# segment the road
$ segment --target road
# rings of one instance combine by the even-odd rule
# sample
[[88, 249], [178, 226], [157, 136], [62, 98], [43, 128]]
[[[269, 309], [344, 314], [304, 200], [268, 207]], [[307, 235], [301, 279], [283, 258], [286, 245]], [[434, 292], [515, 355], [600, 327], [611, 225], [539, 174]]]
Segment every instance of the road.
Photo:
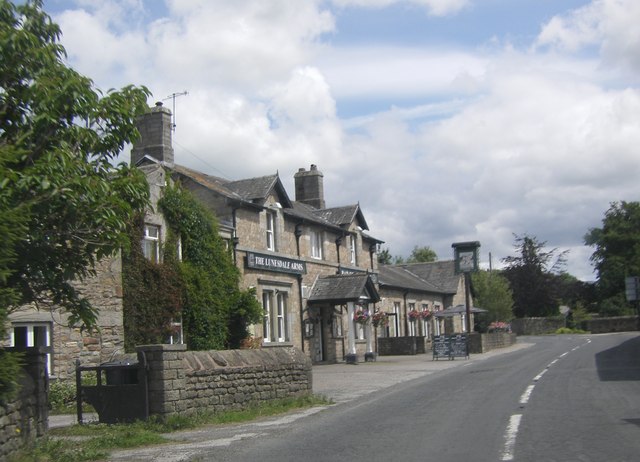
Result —
[[451, 462], [542, 461], [640, 461], [640, 337], [637, 333], [618, 334], [530, 337], [524, 340], [534, 346], [479, 361], [469, 361], [449, 369], [412, 379], [338, 405], [290, 415], [272, 421], [218, 429], [215, 442], [202, 440], [200, 448], [192, 448], [190, 460], [209, 461], [279, 461], [386, 461], [390, 460]]

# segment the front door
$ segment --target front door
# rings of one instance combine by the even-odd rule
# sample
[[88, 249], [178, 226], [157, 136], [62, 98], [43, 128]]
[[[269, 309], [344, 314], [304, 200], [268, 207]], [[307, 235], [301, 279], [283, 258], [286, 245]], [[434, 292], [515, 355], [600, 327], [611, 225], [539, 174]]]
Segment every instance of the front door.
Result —
[[323, 320], [321, 314], [315, 318], [314, 323], [314, 331], [313, 354], [313, 362], [320, 362], [324, 361], [324, 343]]

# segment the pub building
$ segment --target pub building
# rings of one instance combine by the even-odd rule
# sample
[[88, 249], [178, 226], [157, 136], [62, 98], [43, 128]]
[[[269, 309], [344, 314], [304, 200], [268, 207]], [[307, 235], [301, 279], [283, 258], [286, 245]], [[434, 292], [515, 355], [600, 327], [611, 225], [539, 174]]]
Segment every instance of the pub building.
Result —
[[316, 165], [300, 169], [294, 174], [295, 200], [290, 199], [277, 173], [265, 176], [234, 181], [212, 176], [175, 164], [171, 138], [171, 112], [159, 103], [138, 122], [141, 138], [132, 148], [131, 161], [145, 172], [150, 183], [152, 204], [145, 218], [145, 239], [157, 242], [158, 247], [166, 233], [162, 230], [166, 225], [161, 215], [152, 212], [168, 180], [178, 182], [189, 191], [218, 218], [221, 234], [232, 248], [235, 262], [241, 273], [241, 285], [245, 288], [254, 287], [264, 309], [263, 324], [251, 326], [254, 339], [261, 339], [262, 347], [294, 346], [304, 350], [314, 363], [343, 361], [356, 362], [375, 357], [372, 324], [354, 321], [356, 314], [372, 315], [379, 301], [377, 247], [382, 241], [368, 234], [368, 226], [359, 204], [327, 208], [324, 198], [323, 175]]

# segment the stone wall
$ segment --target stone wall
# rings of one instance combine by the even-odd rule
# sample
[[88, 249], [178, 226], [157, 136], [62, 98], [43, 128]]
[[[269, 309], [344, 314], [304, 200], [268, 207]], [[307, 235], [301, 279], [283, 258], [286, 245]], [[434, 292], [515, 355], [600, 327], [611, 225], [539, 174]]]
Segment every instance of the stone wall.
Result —
[[152, 345], [137, 347], [138, 355], [145, 355], [148, 366], [149, 411], [151, 415], [167, 416], [173, 414], [203, 411], [215, 412], [243, 408], [250, 404], [284, 398], [309, 395], [312, 390], [311, 360], [298, 349], [289, 347], [253, 350], [203, 351], [186, 351], [185, 345]]
[[540, 335], [553, 333], [560, 328], [565, 327], [565, 322], [564, 318], [520, 318], [511, 320], [511, 328], [514, 333], [518, 335]]
[[638, 316], [625, 316], [623, 317], [619, 317], [601, 318], [584, 321], [581, 323], [580, 328], [595, 334], [599, 333], [617, 332], [638, 331]]
[[516, 343], [517, 336], [513, 333], [501, 332], [494, 332], [492, 333], [481, 334], [475, 333], [470, 335], [468, 340], [469, 344], [469, 352], [474, 354], [485, 353], [491, 350], [508, 347]]
[[378, 338], [378, 353], [380, 356], [399, 355], [406, 355], [425, 354], [425, 336], [408, 336], [406, 337], [386, 337]]
[[0, 460], [5, 460], [24, 445], [45, 434], [48, 426], [48, 384], [46, 376], [46, 352], [42, 347], [22, 349], [6, 348], [6, 352], [24, 351], [24, 373], [19, 381], [20, 386], [18, 394], [14, 399], [7, 402], [0, 402]]

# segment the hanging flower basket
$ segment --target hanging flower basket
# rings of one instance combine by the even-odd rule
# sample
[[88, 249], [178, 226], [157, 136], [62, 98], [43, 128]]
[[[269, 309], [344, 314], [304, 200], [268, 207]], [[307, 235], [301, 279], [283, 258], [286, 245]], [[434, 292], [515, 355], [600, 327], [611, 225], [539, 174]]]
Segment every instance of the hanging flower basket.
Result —
[[420, 314], [416, 309], [412, 310], [407, 313], [409, 320], [409, 321], [414, 322], [420, 317]]
[[430, 310], [426, 309], [420, 312], [420, 318], [426, 320], [430, 319], [432, 317], [432, 313]]
[[360, 308], [355, 311], [354, 316], [354, 321], [361, 324], [364, 324], [369, 320], [370, 316], [369, 311], [364, 309]]
[[372, 319], [373, 326], [377, 328], [377, 327], [381, 326], [383, 327], [387, 326], [389, 322], [389, 318], [387, 313], [383, 311], [378, 311], [373, 314]]

